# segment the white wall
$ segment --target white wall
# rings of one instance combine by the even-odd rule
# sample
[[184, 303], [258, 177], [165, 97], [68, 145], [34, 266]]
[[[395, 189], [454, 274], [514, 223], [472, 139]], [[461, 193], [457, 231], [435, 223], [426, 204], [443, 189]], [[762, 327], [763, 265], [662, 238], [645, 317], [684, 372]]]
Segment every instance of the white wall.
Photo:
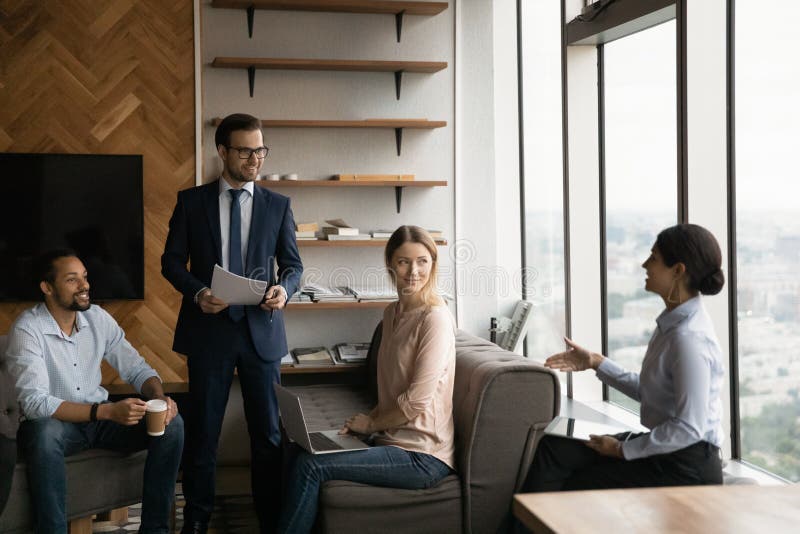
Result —
[[[601, 322], [601, 311], [599, 173], [596, 48], [592, 46], [572, 46], [567, 49], [567, 77], [568, 135], [570, 263], [569, 267], [571, 294], [571, 334], [574, 341], [590, 350], [600, 351], [602, 345]], [[588, 401], [602, 398], [602, 390], [599, 382], [591, 371], [572, 374], [574, 398]]]
[[455, 254], [457, 261], [459, 304], [458, 309], [461, 328], [488, 339], [490, 317], [499, 315], [511, 316], [514, 302], [521, 296], [518, 281], [521, 267], [520, 250], [519, 149], [517, 118], [516, 25], [516, 6], [514, 0], [464, 0], [457, 3], [456, 43], [456, 231], [458, 238]]
[[[451, 244], [454, 237], [455, 126], [454, 6], [433, 17], [405, 16], [401, 43], [396, 43], [395, 18], [389, 15], [322, 13], [256, 10], [253, 38], [249, 40], [244, 9], [215, 9], [202, 0], [202, 55], [203, 183], [215, 179], [221, 169], [213, 143], [214, 128], [208, 124], [212, 118], [243, 111], [265, 119], [325, 119], [424, 118], [447, 121], [447, 128], [428, 130], [404, 130], [402, 155], [397, 157], [393, 130], [315, 129], [266, 129], [265, 142], [271, 150], [261, 173], [298, 173], [301, 179], [323, 179], [338, 173], [412, 173], [419, 180], [447, 180], [447, 188], [406, 188], [401, 213], [396, 214], [394, 192], [392, 188], [325, 189], [282, 189], [278, 191], [291, 197], [296, 222], [309, 222], [341, 217], [363, 231], [407, 224], [442, 230]], [[254, 99], [249, 97], [246, 69], [216, 69], [209, 66], [215, 56], [446, 61], [449, 68], [434, 74], [404, 74], [401, 99], [397, 101], [392, 73], [284, 71], [256, 70]], [[368, 340], [381, 312], [375, 310], [286, 312], [290, 347], [351, 341]], [[324, 282], [340, 276], [359, 278], [382, 271], [382, 247], [368, 248], [300, 248], [307, 275], [319, 275]], [[453, 267], [448, 247], [440, 249], [443, 288], [453, 293]]]

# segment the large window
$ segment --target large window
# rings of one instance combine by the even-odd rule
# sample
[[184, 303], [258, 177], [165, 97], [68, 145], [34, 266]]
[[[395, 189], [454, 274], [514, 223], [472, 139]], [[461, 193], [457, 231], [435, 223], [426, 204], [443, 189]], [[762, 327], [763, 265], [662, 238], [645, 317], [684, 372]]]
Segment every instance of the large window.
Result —
[[565, 310], [565, 284], [564, 239], [561, 62], [560, 3], [549, 0], [527, 0], [520, 3], [521, 13], [523, 132], [525, 199], [525, 246], [527, 298], [535, 302], [536, 306], [529, 332], [536, 334], [527, 336], [528, 357], [542, 359], [564, 349], [563, 337], [566, 331]]
[[800, 15], [800, 3], [792, 0], [748, 1], [735, 3], [735, 97], [736, 233], [739, 396], [742, 459], [795, 482], [800, 481], [800, 192], [797, 153], [800, 146], [800, 108], [797, 97], [800, 84], [800, 64], [797, 60], [794, 36]]
[[[603, 45], [601, 52], [603, 69], [603, 119], [605, 203], [605, 248], [607, 355], [631, 370], [639, 369], [658, 314], [665, 308], [662, 299], [644, 291], [645, 275], [641, 265], [647, 258], [659, 230], [677, 223], [677, 171], [676, 24], [671, 21]], [[638, 411], [637, 403], [609, 387], [609, 400]]]

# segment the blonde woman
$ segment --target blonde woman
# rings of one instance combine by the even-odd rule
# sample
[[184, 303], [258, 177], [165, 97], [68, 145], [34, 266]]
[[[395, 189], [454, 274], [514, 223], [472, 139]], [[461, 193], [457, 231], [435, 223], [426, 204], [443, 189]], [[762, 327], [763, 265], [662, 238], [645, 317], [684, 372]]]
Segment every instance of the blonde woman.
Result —
[[454, 430], [452, 412], [453, 385], [455, 368], [455, 329], [452, 317], [436, 291], [437, 251], [434, 241], [426, 231], [416, 226], [401, 226], [390, 237], [385, 250], [385, 261], [400, 298], [386, 308], [383, 318], [382, 336], [377, 365], [378, 405], [368, 414], [357, 414], [347, 419], [341, 432], [371, 435], [375, 446], [366, 450], [314, 456], [301, 450], [292, 470], [278, 532], [291, 533], [310, 532], [316, 517], [319, 488], [326, 480], [345, 480], [372, 485], [408, 489], [419, 489], [433, 487], [454, 470]]

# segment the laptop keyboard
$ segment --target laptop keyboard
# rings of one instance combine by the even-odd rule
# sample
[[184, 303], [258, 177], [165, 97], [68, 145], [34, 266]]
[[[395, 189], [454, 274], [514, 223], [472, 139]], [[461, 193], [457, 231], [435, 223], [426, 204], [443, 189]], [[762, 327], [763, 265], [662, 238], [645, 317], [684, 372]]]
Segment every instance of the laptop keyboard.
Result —
[[313, 450], [319, 451], [342, 450], [345, 448], [340, 445], [323, 434], [318, 432], [308, 433]]

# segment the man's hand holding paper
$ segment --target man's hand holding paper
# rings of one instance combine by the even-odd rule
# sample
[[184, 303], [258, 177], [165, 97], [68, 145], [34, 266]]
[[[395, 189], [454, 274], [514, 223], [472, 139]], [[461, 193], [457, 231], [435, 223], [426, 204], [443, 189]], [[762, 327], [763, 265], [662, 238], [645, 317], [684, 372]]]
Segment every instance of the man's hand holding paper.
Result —
[[218, 265], [215, 265], [212, 278], [211, 293], [216, 300], [221, 301], [227, 308], [227, 305], [257, 305], [261, 304], [268, 286], [268, 281], [251, 279], [234, 274], [224, 269]]

